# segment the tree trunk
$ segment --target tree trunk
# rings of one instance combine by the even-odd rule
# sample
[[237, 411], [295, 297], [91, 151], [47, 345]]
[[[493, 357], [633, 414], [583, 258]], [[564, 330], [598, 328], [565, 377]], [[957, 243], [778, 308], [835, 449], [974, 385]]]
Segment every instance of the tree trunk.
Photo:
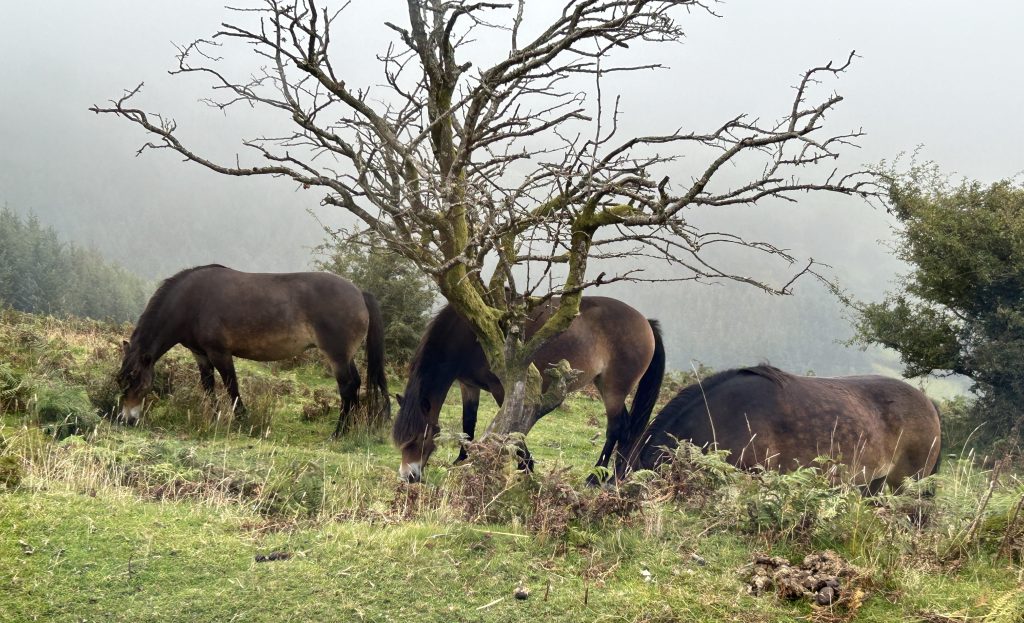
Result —
[[[505, 435], [516, 433], [527, 434], [540, 417], [556, 408], [565, 400], [570, 384], [577, 374], [566, 360], [562, 360], [557, 364], [549, 368], [542, 373], [531, 363], [519, 364], [507, 369], [505, 374], [498, 375], [505, 390], [505, 397], [501, 407], [484, 434]], [[547, 388], [543, 388], [546, 376]]]
[[502, 320], [502, 311], [487, 304], [481, 293], [475, 289], [463, 266], [458, 265], [442, 277], [438, 283], [445, 298], [471, 325], [493, 373], [497, 376], [504, 389], [504, 398], [502, 406], [486, 430], [484, 436], [491, 435], [506, 436], [512, 434], [526, 435], [541, 416], [555, 408], [564, 401], [569, 384], [575, 375], [567, 361], [563, 360], [546, 370], [540, 371], [531, 361], [543, 343], [564, 331], [578, 314], [581, 296], [578, 292], [562, 297], [555, 312], [535, 334], [526, 339], [525, 332], [526, 313], [516, 316], [514, 320]]
[[542, 378], [536, 367], [530, 363], [524, 365], [506, 361], [506, 365], [511, 364], [503, 373], [497, 375], [505, 390], [504, 400], [500, 409], [486, 429], [485, 436], [493, 434], [504, 436], [515, 433], [526, 435], [538, 419], [542, 408]]

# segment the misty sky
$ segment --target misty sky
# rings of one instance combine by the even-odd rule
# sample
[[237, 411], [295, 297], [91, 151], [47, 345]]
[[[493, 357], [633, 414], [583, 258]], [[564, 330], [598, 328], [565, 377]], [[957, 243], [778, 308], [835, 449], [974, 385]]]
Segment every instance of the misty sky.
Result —
[[[196, 149], [232, 159], [241, 137], [281, 125], [267, 115], [223, 115], [196, 102], [207, 93], [203, 79], [169, 76], [176, 44], [212, 34], [227, 14], [215, 1], [52, 0], [48, 2], [0, 0], [0, 201], [19, 212], [32, 211], [76, 241], [90, 244], [151, 279], [190, 265], [220, 260], [242, 270], [286, 271], [308, 268], [310, 248], [322, 239], [320, 226], [306, 211], [313, 210], [329, 223], [340, 223], [338, 215], [319, 208], [319, 197], [282, 180], [226, 179], [163, 151], [134, 156], [146, 138], [135, 125], [86, 111], [143, 81], [147, 84], [139, 103], [175, 118]], [[634, 77], [619, 83], [627, 129], [710, 129], [742, 111], [771, 119], [786, 111], [797, 76], [806, 68], [857, 51], [859, 57], [847, 74], [827, 86], [847, 98], [827, 123], [836, 131], [864, 128], [868, 135], [838, 165], [853, 169], [923, 145], [922, 158], [937, 161], [944, 170], [987, 181], [1013, 176], [1024, 169], [1020, 144], [1024, 131], [1024, 58], [1018, 42], [1024, 3], [1006, 1], [977, 3], [925, 0], [829, 2], [738, 0], [718, 5], [721, 20], [694, 13], [687, 21], [686, 44], [642, 53], [672, 66], [670, 71]], [[696, 215], [700, 222], [756, 236], [833, 265], [842, 283], [865, 296], [878, 296], [900, 267], [876, 241], [887, 237], [890, 218], [858, 201], [813, 196], [797, 206], [775, 204]], [[402, 0], [356, 0], [335, 39], [336, 51], [346, 50], [344, 72], [356, 83], [377, 83], [373, 55], [387, 44], [382, 19], [405, 23]], [[685, 284], [642, 310], [661, 317], [685, 312], [685, 301], [702, 293]], [[250, 57], [228, 58], [229, 67], [243, 72], [257, 67]], [[752, 343], [750, 359], [772, 357]], [[676, 345], [678, 360], [692, 356], [683, 345]], [[758, 299], [742, 294], [741, 305]], [[615, 293], [628, 299], [628, 288]]]

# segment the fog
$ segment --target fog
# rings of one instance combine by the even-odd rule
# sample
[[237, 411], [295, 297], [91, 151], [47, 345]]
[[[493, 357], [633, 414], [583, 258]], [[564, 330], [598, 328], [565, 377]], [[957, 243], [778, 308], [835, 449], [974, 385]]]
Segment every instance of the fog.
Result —
[[[33, 212], [72, 241], [93, 246], [146, 278], [157, 279], [190, 265], [217, 261], [242, 270], [285, 271], [309, 268], [311, 248], [324, 238], [318, 218], [332, 226], [345, 222], [339, 212], [319, 207], [319, 196], [283, 180], [225, 178], [166, 152], [135, 153], [147, 139], [135, 125], [87, 111], [145, 81], [139, 104], [174, 118], [195, 150], [233, 161], [242, 137], [281, 127], [282, 121], [266, 113], [239, 110], [226, 116], [197, 101], [209, 95], [208, 82], [193, 76], [173, 77], [174, 45], [212, 34], [229, 15], [211, 0], [3, 2], [0, 20], [0, 201], [19, 213]], [[865, 130], [858, 150], [848, 150], [837, 166], [850, 170], [921, 147], [921, 158], [936, 161], [945, 171], [987, 181], [1013, 176], [1022, 169], [1020, 139], [1024, 134], [1024, 56], [1019, 52], [1018, 31], [1024, 20], [1024, 5], [1010, 2], [974, 3], [927, 0], [846, 2], [737, 0], [717, 6], [721, 19], [695, 13], [688, 19], [685, 45], [634, 51], [635, 55], [671, 65], [669, 70], [624, 78], [611, 86], [622, 96], [623, 132], [712, 129], [742, 111], [768, 119], [786, 112], [798, 75], [808, 67], [843, 58], [854, 48], [859, 56], [846, 74], [821, 88], [834, 89], [846, 98], [827, 122], [832, 131]], [[873, 351], [865, 353], [836, 344], [851, 333], [840, 307], [818, 284], [801, 282], [792, 298], [769, 297], [746, 286], [681, 284], [617, 285], [603, 292], [625, 299], [665, 324], [672, 367], [687, 368], [695, 360], [722, 367], [768, 360], [796, 370], [833, 374], [896, 368], [892, 357]], [[692, 214], [699, 224], [773, 242], [799, 257], [812, 257], [833, 267], [828, 274], [861, 298], [878, 299], [903, 268], [887, 249], [892, 221], [885, 212], [847, 198], [808, 196], [795, 205], [779, 202]], [[392, 33], [381, 25], [384, 18], [404, 23], [403, 1], [355, 0], [335, 41], [336, 51], [346, 50], [344, 72], [354, 84], [376, 84], [379, 76], [373, 54], [383, 50]], [[259, 66], [250, 56], [229, 56], [225, 63], [243, 75]], [[760, 259], [729, 257], [733, 271], [763, 270]], [[684, 159], [677, 177], [684, 180], [696, 170]], [[785, 282], [787, 266], [767, 275]]]

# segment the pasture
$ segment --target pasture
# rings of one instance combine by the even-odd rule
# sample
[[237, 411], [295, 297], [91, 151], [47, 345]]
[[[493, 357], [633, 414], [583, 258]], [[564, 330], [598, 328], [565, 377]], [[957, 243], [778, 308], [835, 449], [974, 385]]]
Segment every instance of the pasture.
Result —
[[[642, 474], [618, 490], [583, 486], [603, 442], [604, 420], [600, 401], [580, 393], [540, 422], [527, 439], [538, 466], [532, 478], [516, 473], [514, 462], [492, 446], [477, 447], [473, 462], [453, 468], [458, 446], [451, 434], [441, 442], [421, 485], [397, 481], [398, 454], [385, 431], [358, 427], [337, 441], [330, 439], [339, 406], [335, 382], [315, 355], [277, 364], [238, 363], [239, 380], [250, 414], [232, 422], [222, 405], [204, 402], [191, 358], [177, 347], [157, 367], [156, 397], [138, 429], [94, 418], [95, 408], [110, 409], [117, 390], [112, 384], [127, 327], [2, 312], [0, 324], [0, 621], [626, 621], [1019, 621], [1024, 619], [1024, 517], [1020, 517], [1024, 485], [1016, 474], [957, 448], [946, 448], [943, 470], [906, 495], [865, 500], [852, 488], [832, 484], [818, 470], [757, 474], [738, 473], [719, 458], [681, 448], [669, 470]], [[851, 565], [842, 577], [839, 601], [830, 606], [779, 596], [776, 586], [752, 595], [750, 565], [758, 554], [798, 561], [830, 549]], [[440, 418], [446, 434], [458, 430], [461, 413], [454, 387]], [[493, 400], [481, 399], [481, 427], [496, 412]], [[391, 392], [401, 392], [405, 382], [393, 371]]]

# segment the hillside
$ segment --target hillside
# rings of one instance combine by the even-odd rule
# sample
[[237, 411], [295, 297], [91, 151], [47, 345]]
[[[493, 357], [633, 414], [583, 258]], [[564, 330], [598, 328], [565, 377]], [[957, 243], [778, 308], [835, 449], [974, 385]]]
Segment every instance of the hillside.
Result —
[[[0, 621], [658, 621], [1020, 621], [1024, 615], [1024, 585], [1019, 564], [1024, 546], [1023, 484], [1013, 473], [985, 471], [973, 457], [948, 448], [944, 471], [908, 495], [865, 500], [848, 487], [832, 485], [813, 469], [782, 476], [738, 474], [716, 457], [682, 451], [671, 471], [642, 475], [620, 489], [590, 490], [582, 484], [603, 440], [603, 416], [598, 402], [581, 394], [543, 420], [527, 439], [539, 465], [532, 479], [516, 473], [513, 463], [490, 446], [477, 447], [472, 463], [452, 468], [460, 411], [454, 391], [442, 415], [445, 438], [421, 486], [400, 484], [395, 475], [399, 457], [382, 430], [360, 429], [340, 441], [328, 440], [338, 410], [333, 385], [314, 354], [274, 365], [242, 363], [238, 369], [251, 414], [241, 422], [227, 417], [222, 405], [203, 402], [190, 358], [177, 349], [158, 366], [157, 394], [141, 427], [128, 429], [94, 415], [113, 406], [120, 340], [131, 327], [86, 321], [62, 321], [3, 310], [0, 326]], [[785, 599], [765, 578], [750, 580], [755, 556], [780, 556], [795, 562], [830, 549], [839, 557], [839, 602], [814, 606], [809, 598]], [[493, 401], [483, 400], [481, 421], [494, 414]], [[529, 592], [524, 600], [513, 596], [518, 586]]]

